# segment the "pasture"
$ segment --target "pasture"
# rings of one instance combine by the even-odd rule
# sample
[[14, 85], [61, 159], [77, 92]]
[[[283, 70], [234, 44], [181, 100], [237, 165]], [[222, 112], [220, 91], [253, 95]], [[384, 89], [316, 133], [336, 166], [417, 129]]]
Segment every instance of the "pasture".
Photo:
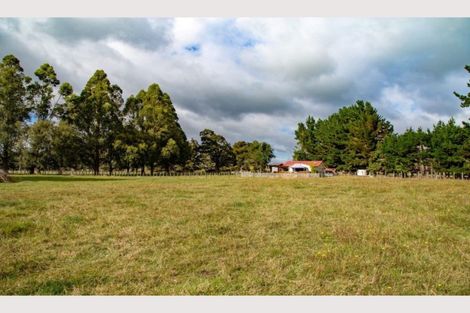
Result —
[[33, 295], [37, 294], [150, 295], [389, 295], [470, 295], [470, 185], [468, 181], [452, 180], [343, 177], [295, 179], [220, 177], [103, 177], [14, 176], [14, 183], [0, 185], [0, 294]]

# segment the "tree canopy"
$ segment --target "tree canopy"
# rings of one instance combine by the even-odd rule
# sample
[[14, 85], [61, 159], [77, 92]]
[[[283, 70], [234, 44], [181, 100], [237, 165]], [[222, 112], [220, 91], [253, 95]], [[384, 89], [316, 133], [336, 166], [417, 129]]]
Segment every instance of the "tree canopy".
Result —
[[[235, 169], [235, 155], [231, 146], [224, 137], [208, 129], [201, 131], [201, 143], [194, 139], [188, 140], [179, 122], [176, 111], [169, 94], [162, 91], [159, 85], [155, 83], [124, 100], [121, 88], [116, 84], [112, 83], [104, 70], [96, 70], [81, 91], [76, 93], [69, 82], [60, 83], [53, 66], [47, 63], [41, 65], [34, 73], [34, 79], [25, 75], [18, 59], [11, 55], [6, 55], [0, 65], [0, 141], [1, 167], [7, 170], [11, 168], [23, 169], [33, 172], [53, 169], [61, 171], [65, 169], [91, 169], [96, 175], [105, 170], [110, 174], [116, 169], [124, 169], [129, 172], [138, 170], [144, 175], [148, 169], [151, 175], [156, 169], [160, 171], [187, 170], [221, 171]], [[263, 168], [273, 151], [268, 144], [255, 141], [251, 145], [248, 163], [252, 164], [253, 169]]]
[[305, 123], [299, 123], [296, 131], [297, 147], [294, 153], [294, 159], [299, 160], [323, 160], [330, 166], [335, 167], [339, 169], [348, 171], [367, 167], [378, 144], [383, 140], [385, 136], [393, 131], [392, 125], [377, 113], [377, 110], [368, 102], [358, 101], [350, 106], [341, 108], [338, 112], [333, 114], [326, 119], [318, 119], [316, 122], [313, 117], [309, 116]]
[[[25, 74], [19, 59], [12, 55], [5, 55], [0, 64], [0, 166], [6, 173], [10, 169], [24, 169], [32, 173], [45, 170], [90, 169], [96, 174], [105, 171], [112, 174], [115, 169], [152, 174], [156, 171], [201, 171], [212, 172], [240, 170], [247, 171], [264, 171], [274, 156], [273, 147], [267, 142], [238, 140], [232, 146], [224, 136], [210, 129], [204, 129], [199, 134], [199, 140], [192, 138], [188, 140], [179, 122], [178, 116], [169, 94], [164, 92], [156, 82], [124, 99], [122, 90], [117, 84], [112, 83], [104, 70], [96, 70], [81, 91], [75, 92], [71, 83], [60, 81], [53, 66], [47, 63], [40, 65], [32, 78]], [[453, 118], [446, 122], [438, 121], [431, 130], [414, 129], [410, 128], [400, 134], [394, 132], [391, 123], [381, 116], [371, 103], [362, 100], [340, 109], [325, 119], [308, 116], [304, 122], [298, 123], [295, 133], [296, 146], [293, 155], [294, 160], [323, 160], [327, 166], [334, 167], [341, 171], [353, 171], [364, 168], [374, 172], [407, 174], [441, 172], [470, 174], [470, 123], [457, 124]], [[470, 107], [470, 94], [461, 94], [454, 92], [464, 110]], [[470, 73], [470, 66], [466, 65], [465, 70]]]

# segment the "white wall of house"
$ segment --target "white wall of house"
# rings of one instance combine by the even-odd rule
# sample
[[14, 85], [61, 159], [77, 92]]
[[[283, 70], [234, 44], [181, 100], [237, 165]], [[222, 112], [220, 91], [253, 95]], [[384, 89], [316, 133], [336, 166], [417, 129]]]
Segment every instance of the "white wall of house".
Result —
[[312, 172], [310, 166], [302, 163], [297, 163], [290, 166], [289, 165], [288, 171], [291, 172], [295, 172], [297, 168], [298, 169], [305, 169], [309, 172]]

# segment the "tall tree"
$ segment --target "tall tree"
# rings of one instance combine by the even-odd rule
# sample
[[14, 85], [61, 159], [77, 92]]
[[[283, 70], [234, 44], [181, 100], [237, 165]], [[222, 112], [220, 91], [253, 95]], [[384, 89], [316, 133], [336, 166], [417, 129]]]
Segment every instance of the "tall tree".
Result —
[[[454, 92], [454, 95], [459, 98], [461, 102], [460, 106], [463, 108], [465, 108], [470, 107], [470, 90], [469, 93], [467, 95], [456, 93], [458, 92]], [[465, 68], [465, 69], [469, 74], [470, 72], [470, 65], [466, 65]], [[470, 79], [468, 83], [467, 82], [467, 87], [469, 87], [470, 89]]]
[[371, 159], [372, 155], [376, 148], [378, 143], [382, 141], [386, 135], [392, 132], [393, 128], [391, 124], [378, 114], [376, 109], [368, 102], [361, 101], [357, 101], [355, 105], [346, 108], [340, 109], [340, 113], [343, 109], [348, 116], [346, 118], [348, 122], [347, 126], [349, 133], [348, 139], [346, 145], [346, 152], [343, 159], [346, 169], [353, 170], [360, 168], [367, 168]]
[[14, 147], [24, 125], [29, 118], [29, 114], [31, 109], [28, 103], [28, 87], [32, 79], [25, 75], [18, 59], [12, 55], [6, 55], [0, 64], [0, 148], [1, 166], [7, 173], [11, 165]]
[[38, 120], [44, 120], [49, 119], [53, 111], [52, 101], [55, 97], [54, 92], [54, 88], [58, 86], [60, 82], [57, 78], [54, 68], [50, 65], [46, 63], [40, 66], [35, 72], [35, 76], [39, 79], [32, 84], [32, 88], [34, 96], [33, 112], [34, 112]]
[[295, 138], [297, 142], [297, 145], [293, 156], [294, 160], [314, 160], [318, 158], [315, 151], [317, 146], [318, 142], [316, 138], [316, 128], [317, 124], [314, 118], [310, 116], [308, 116], [305, 123], [298, 123], [298, 128], [295, 132]]
[[152, 84], [145, 90], [141, 90], [135, 97], [131, 97], [127, 104], [127, 108], [132, 119], [135, 120], [135, 126], [137, 133], [138, 150], [142, 161], [142, 172], [146, 164], [149, 167], [152, 175], [156, 166], [161, 166], [168, 172], [173, 165], [184, 165], [189, 155], [189, 149], [185, 134], [180, 125], [178, 119], [175, 109], [168, 94], [162, 92], [158, 84]]
[[53, 168], [58, 166], [52, 152], [53, 148], [53, 140], [55, 133], [55, 126], [52, 120], [53, 110], [54, 88], [59, 85], [59, 81], [53, 67], [45, 62], [34, 72], [38, 80], [33, 83], [29, 86], [30, 98], [33, 112], [36, 121], [28, 130], [28, 148], [24, 149], [24, 156], [23, 160], [33, 174], [35, 168], [42, 170]]
[[[470, 123], [465, 121], [463, 122], [464, 126], [464, 129], [463, 129], [465, 137], [462, 147], [462, 155], [465, 161], [464, 164], [464, 171], [466, 172], [470, 172]], [[463, 108], [469, 108], [470, 106], [470, 90], [466, 95], [462, 95], [458, 93], [454, 92], [455, 96], [457, 96], [460, 100], [461, 101], [460, 106]], [[466, 65], [465, 69], [469, 74], [470, 72], [470, 65]], [[468, 83], [467, 81], [467, 87], [469, 87], [470, 89], [470, 79]], [[470, 116], [469, 119], [470, 121]]]
[[224, 168], [228, 168], [232, 167], [235, 163], [235, 156], [230, 145], [223, 136], [220, 135], [209, 129], [205, 129], [200, 132], [201, 143], [200, 146], [201, 158], [205, 169], [209, 171], [214, 171], [218, 172]]
[[115, 141], [117, 136], [121, 130], [121, 112], [123, 104], [122, 91], [119, 86], [111, 84], [106, 74], [103, 70], [97, 70], [87, 83], [79, 97], [73, 97], [69, 95], [70, 100], [67, 104], [68, 115], [72, 122], [76, 126], [80, 133], [86, 148], [86, 153], [84, 160], [93, 170], [95, 174], [99, 174], [101, 163], [106, 162], [108, 166], [108, 171], [112, 174], [115, 151]]
[[358, 101], [353, 105], [348, 107], [344, 107], [324, 120], [320, 119], [316, 121], [311, 117], [308, 117], [305, 124], [299, 123], [296, 135], [298, 148], [294, 153], [294, 158], [297, 159], [303, 158], [308, 159], [321, 159], [330, 166], [336, 167], [341, 170], [354, 170], [360, 168], [366, 168], [373, 158], [373, 153], [376, 149], [377, 145], [385, 138], [385, 136], [393, 131], [391, 124], [378, 114], [376, 110], [369, 102]]

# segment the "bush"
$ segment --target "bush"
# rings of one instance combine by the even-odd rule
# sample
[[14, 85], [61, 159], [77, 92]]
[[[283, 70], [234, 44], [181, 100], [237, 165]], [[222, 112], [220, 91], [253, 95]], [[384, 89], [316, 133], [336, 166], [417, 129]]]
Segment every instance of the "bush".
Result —
[[5, 171], [0, 169], [0, 183], [5, 182], [10, 182], [10, 179], [8, 175]]

